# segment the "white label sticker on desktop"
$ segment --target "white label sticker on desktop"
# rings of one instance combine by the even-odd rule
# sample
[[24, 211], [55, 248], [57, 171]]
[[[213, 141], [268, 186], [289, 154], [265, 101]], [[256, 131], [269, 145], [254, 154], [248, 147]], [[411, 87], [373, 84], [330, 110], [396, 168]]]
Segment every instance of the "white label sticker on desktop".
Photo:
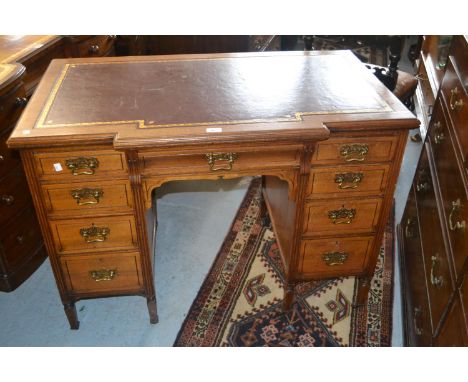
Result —
[[222, 128], [206, 128], [206, 131], [207, 133], [222, 132]]
[[63, 169], [60, 163], [54, 163], [53, 165], [56, 172], [59, 172], [63, 170]]

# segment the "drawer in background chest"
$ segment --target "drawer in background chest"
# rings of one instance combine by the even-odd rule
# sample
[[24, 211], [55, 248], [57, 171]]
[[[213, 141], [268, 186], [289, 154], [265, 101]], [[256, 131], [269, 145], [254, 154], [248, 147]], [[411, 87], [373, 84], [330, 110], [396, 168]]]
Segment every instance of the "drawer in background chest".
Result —
[[39, 246], [42, 241], [42, 237], [35, 213], [34, 209], [32, 207], [25, 210], [11, 221], [1, 230], [0, 235], [1, 243], [3, 248], [4, 256], [8, 265], [8, 268], [12, 269], [28, 260], [31, 255], [35, 253], [35, 249]]
[[67, 289], [75, 293], [93, 293], [106, 292], [113, 293], [120, 291], [134, 291], [143, 288], [143, 281], [141, 271], [140, 257], [138, 252], [131, 252], [117, 255], [78, 255], [63, 257], [60, 260], [62, 271]]
[[137, 242], [135, 224], [133, 215], [126, 215], [124, 216], [119, 216], [96, 218], [87, 218], [68, 220], [52, 220], [49, 222], [56, 249], [59, 254], [78, 253], [83, 253], [115, 250], [117, 251], [137, 248]]
[[0, 224], [2, 225], [12, 218], [23, 209], [31, 202], [31, 198], [25, 176], [21, 167], [18, 166], [0, 181]]
[[365, 236], [361, 237], [350, 237], [307, 240], [303, 240], [301, 246], [301, 254], [302, 262], [300, 266], [302, 273], [308, 276], [314, 276], [319, 278], [336, 277], [344, 275], [358, 274], [364, 271], [367, 259], [372, 248], [374, 239], [373, 236]]
[[129, 182], [124, 180], [115, 180], [109, 181], [102, 180], [94, 182], [57, 184], [45, 184], [41, 186], [43, 191], [47, 212], [57, 214], [98, 214], [101, 210], [116, 209], [120, 211], [132, 208], [132, 195]]
[[312, 157], [312, 165], [327, 164], [342, 164], [387, 162], [393, 160], [398, 142], [398, 135], [388, 135], [390, 136], [358, 137], [348, 138], [336, 136], [324, 141], [319, 142]]
[[0, 129], [8, 128], [13, 127], [16, 122], [24, 109], [27, 103], [26, 95], [24, 87], [20, 84], [6, 94], [0, 96]]
[[325, 167], [312, 167], [310, 175], [308, 189], [308, 198], [325, 198], [347, 196], [382, 195], [385, 191], [388, 179], [389, 165], [355, 165], [355, 166]]
[[4, 176], [9, 172], [16, 167], [21, 165], [20, 157], [18, 152], [14, 150], [10, 150], [6, 145], [6, 141], [11, 133], [11, 130], [8, 130], [0, 134], [0, 178]]
[[312, 202], [306, 203], [305, 208], [303, 234], [307, 236], [369, 233], [374, 232], [378, 223], [382, 205], [382, 199], [378, 198], [369, 198], [365, 199], [332, 199], [328, 201]]
[[41, 179], [55, 181], [59, 182], [72, 180], [73, 181], [86, 181], [104, 177], [114, 178], [120, 176], [127, 176], [127, 167], [124, 154], [111, 150], [101, 150], [95, 151], [92, 150], [88, 151], [52, 152], [39, 152], [34, 154], [37, 171]]

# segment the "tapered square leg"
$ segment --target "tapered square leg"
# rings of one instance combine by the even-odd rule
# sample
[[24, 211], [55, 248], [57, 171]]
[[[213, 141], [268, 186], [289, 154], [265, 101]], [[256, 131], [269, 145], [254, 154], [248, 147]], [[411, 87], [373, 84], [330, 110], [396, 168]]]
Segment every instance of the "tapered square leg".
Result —
[[147, 304], [150, 317], [150, 323], [152, 324], [156, 324], [160, 321], [159, 320], [157, 312], [157, 308], [156, 299], [154, 295], [153, 297], [151, 297], [147, 298]]
[[74, 330], [78, 330], [79, 328], [79, 324], [75, 303], [73, 302], [69, 302], [71, 303], [64, 303], [64, 309], [68, 320], [70, 325], [70, 329]]

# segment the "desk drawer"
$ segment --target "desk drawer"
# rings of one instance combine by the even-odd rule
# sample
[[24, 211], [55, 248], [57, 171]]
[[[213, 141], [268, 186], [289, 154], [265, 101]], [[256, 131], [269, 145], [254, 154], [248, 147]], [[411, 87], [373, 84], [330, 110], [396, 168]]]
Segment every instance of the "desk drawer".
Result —
[[128, 181], [119, 180], [106, 181], [102, 180], [97, 182], [93, 182], [66, 184], [46, 184], [42, 186], [47, 209], [49, 213], [61, 213], [65, 212], [72, 213], [96, 213], [103, 209], [128, 209], [132, 208], [132, 194], [130, 185]]
[[364, 271], [367, 259], [370, 253], [374, 239], [371, 235], [366, 237], [335, 238], [308, 240], [303, 240], [301, 246], [301, 255], [302, 261], [301, 268], [301, 272], [308, 276], [315, 276], [319, 278], [336, 277], [343, 275], [347, 275], [358, 274]]
[[17, 86], [8, 93], [0, 97], [0, 124], [1, 128], [13, 126], [16, 122], [24, 109], [27, 103], [26, 95], [25, 90], [21, 83]]
[[454, 69], [451, 59], [449, 59], [447, 67], [441, 87], [441, 92], [443, 93], [448, 109], [448, 113], [453, 124], [457, 137], [463, 153], [463, 157], [468, 160], [468, 98], [466, 92], [465, 86], [461, 81]]
[[308, 198], [327, 198], [341, 196], [350, 196], [377, 195], [384, 194], [388, 179], [389, 165], [359, 165], [357, 166], [341, 166], [338, 168], [329, 168], [323, 167], [313, 168], [310, 175], [308, 189]]
[[21, 166], [18, 166], [0, 181], [0, 224], [3, 225], [28, 205], [27, 204], [31, 203], [31, 198], [26, 179]]
[[347, 138], [336, 136], [324, 141], [319, 142], [312, 158], [312, 164], [350, 164], [361, 163], [384, 162], [391, 161], [394, 156], [398, 141], [398, 135], [392, 135], [390, 136], [361, 137]]
[[468, 253], [468, 229], [466, 226], [468, 223], [468, 203], [466, 191], [457, 162], [447, 122], [440, 103], [437, 103], [429, 129], [429, 135], [440, 189], [442, 196], [442, 206], [448, 225], [449, 238], [451, 243], [456, 271], [457, 275], [460, 273]]
[[3, 227], [0, 233], [1, 243], [8, 268], [13, 269], [25, 262], [34, 254], [36, 249], [42, 241], [42, 237], [41, 233], [34, 210], [31, 206], [25, 210], [19, 215], [9, 222], [7, 226]]
[[68, 290], [78, 293], [94, 293], [99, 292], [132, 291], [143, 288], [143, 281], [141, 272], [140, 257], [138, 252], [133, 252], [116, 255], [97, 255], [67, 256], [60, 259], [62, 270]]
[[90, 218], [50, 221], [50, 224], [56, 248], [59, 254], [116, 250], [131, 249], [137, 247], [137, 242], [134, 218], [133, 216], [116, 216], [112, 217]]
[[370, 233], [375, 231], [379, 218], [382, 205], [382, 199], [378, 198], [368, 198], [366, 199], [350, 199], [336, 200], [332, 199], [325, 202], [312, 202], [306, 203], [305, 209], [303, 235], [317, 235]]
[[113, 176], [126, 175], [127, 169], [124, 154], [111, 150], [105, 150], [93, 151], [88, 151], [47, 152], [39, 152], [34, 155], [39, 176], [45, 179], [52, 179], [56, 181], [73, 180], [83, 181], [87, 179], [91, 180], [98, 177], [105, 176], [111, 177]]
[[175, 152], [171, 155], [165, 155], [158, 153], [142, 153], [142, 160], [145, 173], [157, 172], [158, 175], [168, 174], [201, 173], [223, 173], [231, 171], [245, 171], [245, 170], [287, 166], [299, 166], [301, 145], [293, 145], [291, 146], [284, 146], [263, 148], [259, 147], [255, 148], [249, 148], [221, 147], [216, 150], [193, 151], [187, 150], [183, 152]]

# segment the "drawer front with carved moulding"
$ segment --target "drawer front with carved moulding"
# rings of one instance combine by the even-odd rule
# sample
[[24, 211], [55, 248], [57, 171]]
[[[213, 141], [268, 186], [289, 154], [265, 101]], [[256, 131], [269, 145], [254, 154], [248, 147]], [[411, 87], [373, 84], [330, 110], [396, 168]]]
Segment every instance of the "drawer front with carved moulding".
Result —
[[464, 159], [468, 158], [468, 98], [466, 92], [466, 85], [464, 85], [458, 76], [454, 68], [451, 60], [449, 60], [446, 72], [442, 83], [441, 90], [447, 105], [449, 117], [452, 123], [458, 139], [458, 143], [463, 154]]
[[331, 164], [353, 164], [379, 162], [386, 162], [392, 160], [399, 139], [398, 135], [393, 135], [389, 136], [362, 137], [344, 138], [339, 136], [333, 137], [326, 141], [319, 142], [312, 158], [312, 165]]
[[42, 187], [46, 207], [49, 213], [56, 214], [97, 214], [103, 210], [115, 209], [118, 212], [128, 212], [132, 207], [132, 195], [129, 182], [124, 180], [102, 180], [95, 182], [90, 182], [66, 184], [44, 184]]
[[420, 233], [423, 250], [431, 313], [433, 320], [434, 328], [436, 328], [441, 318], [447, 302], [453, 290], [448, 258], [442, 235], [442, 231], [435, 193], [433, 180], [431, 174], [426, 150], [423, 150], [422, 154], [415, 177], [415, 181], [416, 198], [420, 221]]
[[141, 272], [140, 257], [138, 252], [130, 252], [117, 255], [77, 255], [61, 257], [60, 262], [67, 289], [73, 293], [91, 293], [127, 291], [134, 291], [143, 288], [143, 281]]
[[120, 216], [118, 217], [92, 218], [88, 218], [68, 220], [56, 220], [50, 221], [50, 225], [56, 249], [59, 254], [80, 253], [115, 250], [129, 250], [137, 248], [137, 243], [134, 216]]
[[358, 274], [364, 271], [367, 259], [374, 240], [373, 236], [367, 236], [365, 237], [355, 237], [333, 238], [309, 240], [302, 240], [301, 249], [301, 253], [302, 261], [300, 265], [301, 273], [308, 276], [312, 276], [324, 278], [331, 277], [338, 277], [342, 275]]
[[90, 151], [60, 152], [38, 152], [34, 155], [38, 174], [43, 180], [64, 181], [75, 181], [94, 180], [98, 178], [106, 177], [127, 176], [127, 167], [124, 154], [111, 150]]
[[434, 162], [442, 198], [443, 210], [448, 228], [449, 238], [451, 245], [456, 274], [458, 275], [461, 271], [468, 252], [467, 226], [468, 222], [468, 201], [466, 191], [457, 162], [452, 142], [447, 120], [444, 116], [442, 108], [438, 102], [430, 127], [429, 134]]
[[144, 152], [141, 154], [144, 174], [154, 173], [160, 175], [184, 174], [188, 172], [191, 174], [205, 174], [244, 171], [260, 170], [266, 168], [299, 166], [300, 160], [300, 150], [302, 146], [296, 145], [284, 146], [252, 149], [248, 147], [219, 147], [216, 151], [208, 150], [199, 151], [195, 150], [187, 150], [182, 153], [178, 152], [173, 155], [169, 155], [163, 152]]
[[382, 206], [382, 199], [378, 198], [367, 199], [344, 199], [339, 201], [333, 200], [325, 202], [312, 202], [306, 203], [305, 208], [303, 235], [308, 236], [351, 234], [366, 233], [375, 232]]
[[404, 256], [401, 260], [404, 265], [403, 269], [409, 271], [402, 274], [402, 278], [407, 291], [407, 298], [403, 301], [405, 305], [405, 319], [407, 327], [407, 345], [414, 346], [430, 346], [432, 339], [432, 319], [427, 295], [425, 270], [421, 242], [421, 238], [418, 215], [416, 205], [416, 200], [413, 187], [411, 188], [406, 206], [399, 229], [399, 240], [402, 256]]
[[349, 196], [382, 195], [385, 191], [388, 179], [389, 165], [360, 165], [356, 166], [341, 166], [338, 168], [332, 168], [320, 167], [312, 169], [309, 180], [308, 193], [308, 198], [328, 198], [332, 197]]

